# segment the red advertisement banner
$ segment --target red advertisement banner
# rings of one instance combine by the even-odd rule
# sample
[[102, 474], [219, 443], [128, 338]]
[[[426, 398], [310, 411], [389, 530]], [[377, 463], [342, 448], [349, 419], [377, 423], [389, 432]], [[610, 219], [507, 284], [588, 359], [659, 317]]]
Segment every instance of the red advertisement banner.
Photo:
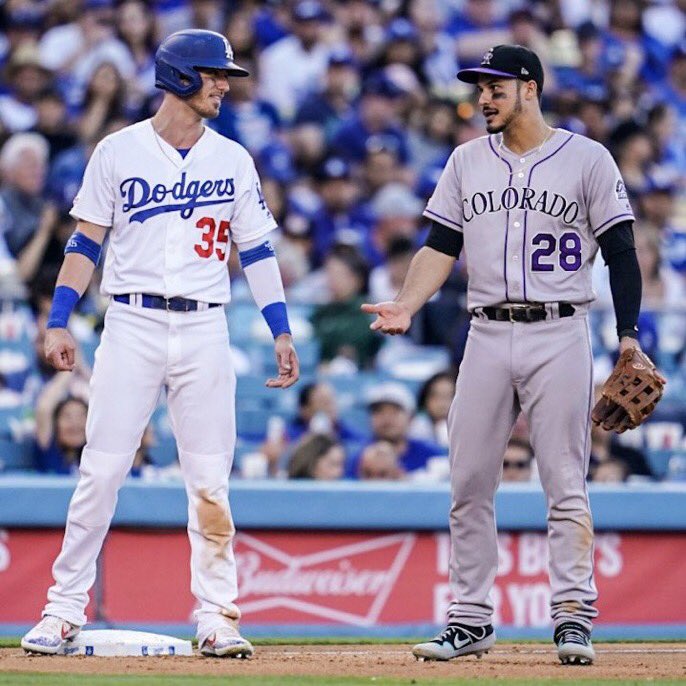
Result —
[[[450, 596], [448, 581], [449, 544], [448, 533], [388, 533], [252, 532], [237, 535], [235, 545], [243, 622], [251, 624], [327, 624], [362, 628], [376, 625], [442, 623]], [[97, 609], [92, 602], [88, 613], [119, 623], [191, 623], [194, 600], [190, 593], [189, 545], [184, 531], [118, 531], [109, 534], [102, 558]], [[683, 561], [686, 557], [686, 534], [636, 534], [602, 533], [595, 538], [595, 578], [599, 593], [599, 624], [639, 624], [686, 623], [686, 596], [673, 592], [683, 584]], [[544, 533], [502, 533], [499, 538], [499, 570], [494, 591], [497, 624], [524, 627], [548, 627], [550, 591], [547, 579], [547, 540]], [[0, 623], [30, 623], [39, 616], [51, 578], [50, 569], [61, 542], [61, 531], [0, 531]]]

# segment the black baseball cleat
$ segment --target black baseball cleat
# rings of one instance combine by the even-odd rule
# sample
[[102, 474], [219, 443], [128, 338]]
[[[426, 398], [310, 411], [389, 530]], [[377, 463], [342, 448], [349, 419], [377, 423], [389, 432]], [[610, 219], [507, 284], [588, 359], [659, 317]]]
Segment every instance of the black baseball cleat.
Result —
[[580, 624], [571, 621], [567, 621], [556, 627], [554, 634], [554, 641], [557, 647], [558, 652], [558, 656], [562, 664], [569, 665], [588, 665], [592, 664], [595, 658], [595, 653], [591, 642], [590, 631]]
[[479, 658], [495, 644], [496, 638], [492, 625], [483, 626], [479, 627], [455, 623], [450, 623], [443, 632], [433, 639], [427, 642], [415, 645], [412, 650], [413, 655], [419, 660], [425, 660], [446, 661], [457, 657], [474, 654]]

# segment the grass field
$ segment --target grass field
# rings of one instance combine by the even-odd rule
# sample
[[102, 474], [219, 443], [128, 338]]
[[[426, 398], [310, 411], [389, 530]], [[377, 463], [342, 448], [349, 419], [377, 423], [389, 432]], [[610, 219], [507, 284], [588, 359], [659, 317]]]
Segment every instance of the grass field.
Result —
[[683, 686], [685, 680], [607, 680], [597, 681], [593, 680], [527, 679], [457, 679], [453, 678], [425, 679], [408, 678], [404, 679], [367, 677], [290, 677], [286, 676], [272, 677], [252, 676], [248, 677], [202, 676], [141, 676], [75, 675], [21, 674], [0, 674], [0, 686], [72, 686], [76, 685], [111, 686], [198, 686], [199, 684], [241, 686], [400, 686], [419, 686], [423, 684], [427, 686], [464, 686], [468, 685], [491, 686], [515, 686], [557, 684], [563, 683], [567, 686], [587, 686], [600, 683], [615, 686], [637, 686], [649, 683], [656, 686]]

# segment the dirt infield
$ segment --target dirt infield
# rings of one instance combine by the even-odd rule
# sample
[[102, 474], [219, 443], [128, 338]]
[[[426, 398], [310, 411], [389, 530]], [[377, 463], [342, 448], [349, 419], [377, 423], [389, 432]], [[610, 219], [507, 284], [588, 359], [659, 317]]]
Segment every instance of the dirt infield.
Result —
[[258, 646], [253, 660], [222, 660], [199, 657], [96, 658], [92, 657], [42, 657], [25, 655], [21, 649], [5, 648], [0, 650], [0, 674], [8, 672], [31, 672], [85, 674], [227, 675], [340, 677], [345, 676], [401, 678], [407, 680], [483, 677], [490, 679], [508, 678], [535, 679], [686, 679], [686, 644], [655, 643], [651, 644], [617, 643], [596, 644], [597, 660], [595, 665], [588, 667], [562, 667], [551, 644], [515, 644], [501, 643], [480, 660], [470, 657], [446, 663], [417, 662], [404, 645], [308, 645]]

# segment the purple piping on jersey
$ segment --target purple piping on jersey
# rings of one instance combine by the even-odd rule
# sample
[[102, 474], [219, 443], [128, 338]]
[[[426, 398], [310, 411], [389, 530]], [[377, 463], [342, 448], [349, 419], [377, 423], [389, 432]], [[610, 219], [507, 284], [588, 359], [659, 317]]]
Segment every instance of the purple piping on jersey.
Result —
[[[584, 448], [584, 468], [583, 477], [584, 489], [587, 505], [590, 512], [590, 506], [588, 492], [588, 484], [586, 478], [590, 464], [590, 450], [587, 452], [588, 439], [590, 435], [590, 428], [591, 414], [594, 395], [593, 374], [593, 359], [591, 337], [588, 320], [588, 318], [585, 318], [585, 324], [588, 347], [588, 352], [590, 369], [589, 396], [587, 407], [587, 415]], [[594, 566], [592, 563], [590, 576], [588, 580], [589, 586], [589, 590], [593, 591], [595, 585], [594, 578]], [[596, 538], [592, 537], [591, 560], [595, 560], [594, 549], [595, 545], [594, 543]]]
[[[507, 210], [506, 217], [506, 228], [504, 248], [503, 259], [503, 274], [505, 285], [505, 302], [509, 302], [509, 294], [507, 276], [507, 251], [509, 227], [509, 210]], [[489, 146], [496, 157], [506, 164], [509, 170], [509, 175], [508, 186], [511, 185], [513, 173], [512, 167], [508, 161], [499, 155], [493, 146], [492, 136], [489, 136]]]
[[460, 228], [463, 228], [463, 226], [455, 221], [446, 217], [444, 217], [441, 215], [427, 208], [423, 212], [431, 214], [438, 218], [451, 223]]
[[623, 217], [627, 217], [633, 219], [634, 219], [634, 215], [630, 213], [623, 213], [613, 217], [602, 224], [598, 228], [593, 231], [593, 236], [597, 235], [597, 232], [611, 222], [615, 220]]
[[[523, 288], [523, 298], [526, 303], [527, 301], [526, 284], [526, 248], [527, 226], [528, 210], [525, 210], [524, 217], [524, 222], [522, 248], [522, 266]], [[574, 134], [570, 134], [570, 136], [555, 150], [549, 155], [536, 163], [531, 167], [527, 181], [527, 187], [530, 187], [533, 172], [535, 168], [555, 155], [573, 138]]]

